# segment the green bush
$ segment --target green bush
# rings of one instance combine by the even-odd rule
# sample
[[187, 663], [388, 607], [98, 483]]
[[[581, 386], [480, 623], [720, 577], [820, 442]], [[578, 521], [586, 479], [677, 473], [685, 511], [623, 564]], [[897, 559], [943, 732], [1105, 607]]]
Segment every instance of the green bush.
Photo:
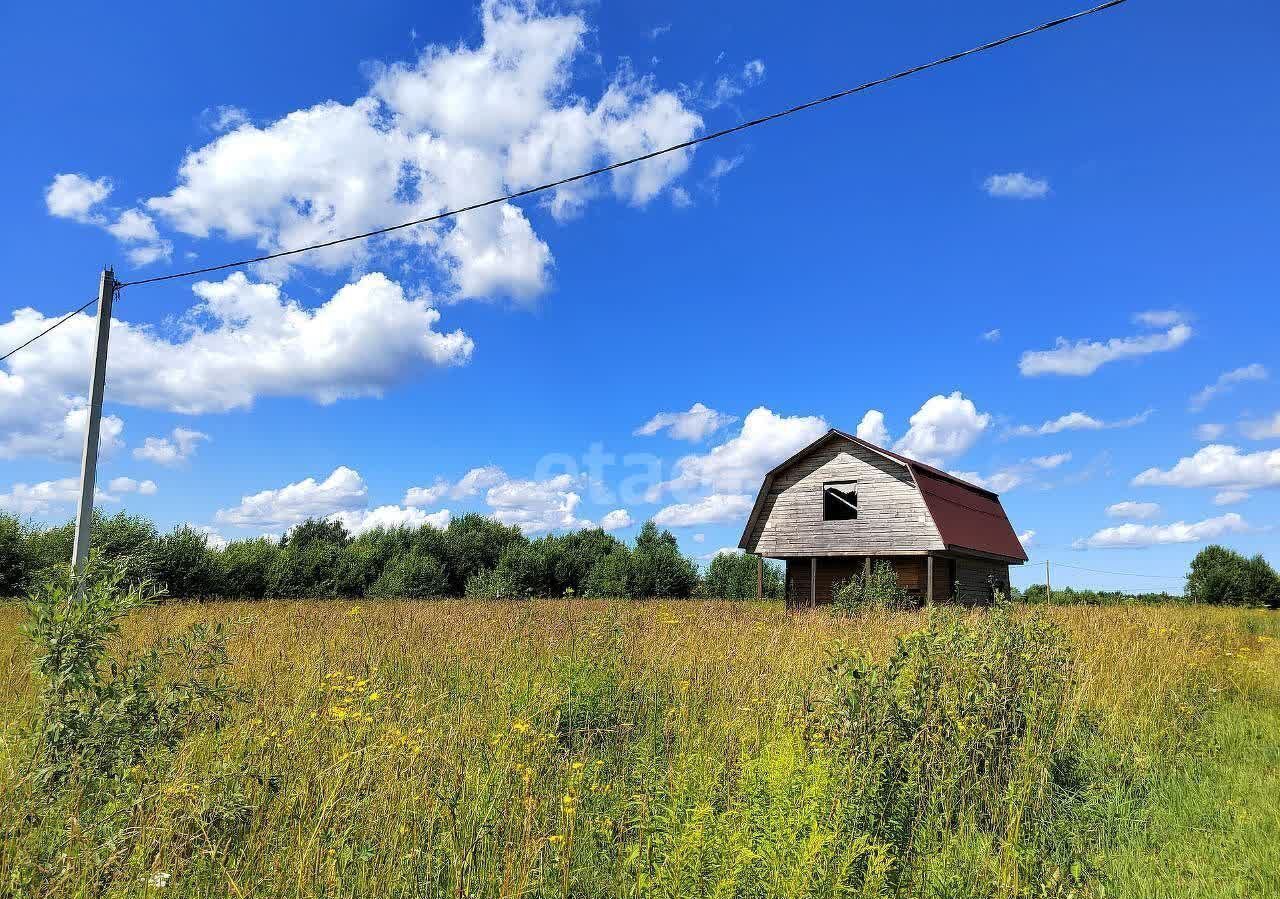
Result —
[[[737, 553], [720, 553], [713, 558], [704, 577], [700, 593], [707, 598], [739, 599], [754, 599], [757, 594], [758, 560], [756, 556]], [[778, 564], [766, 560], [763, 565], [763, 595], [767, 598], [782, 598], [784, 589], [782, 573]]]
[[865, 576], [856, 575], [849, 580], [834, 585], [832, 606], [834, 610], [847, 613], [870, 609], [893, 609], [905, 607], [911, 603], [908, 594], [900, 587], [892, 563], [886, 560], [878, 560], [873, 565], [869, 574]]
[[466, 584], [465, 593], [466, 598], [483, 599], [508, 599], [518, 597], [522, 595], [518, 586], [510, 581], [496, 569], [486, 569], [473, 575]]
[[70, 563], [74, 538], [74, 522], [67, 523], [47, 529], [32, 529], [28, 534], [27, 540], [33, 563], [35, 576], [39, 576], [42, 571]]
[[587, 596], [595, 598], [624, 598], [632, 596], [632, 553], [626, 546], [620, 545], [597, 561], [590, 570], [582, 591]]
[[368, 590], [368, 595], [373, 597], [418, 599], [446, 596], [449, 589], [449, 581], [439, 561], [433, 556], [413, 550], [392, 560]]
[[221, 627], [194, 626], [179, 636], [161, 639], [136, 657], [110, 653], [125, 615], [149, 603], [155, 595], [147, 584], [127, 585], [123, 568], [105, 569], [90, 563], [88, 575], [77, 578], [67, 566], [41, 581], [28, 596], [26, 633], [34, 645], [36, 669], [40, 678], [38, 754], [42, 779], [57, 785], [72, 777], [119, 778], [127, 768], [149, 761], [156, 751], [172, 750], [186, 734], [200, 727], [218, 722], [227, 703], [238, 695], [222, 677], [227, 649]]
[[1280, 605], [1280, 577], [1260, 554], [1250, 558], [1218, 545], [1211, 545], [1200, 551], [1193, 559], [1187, 576], [1186, 597], [1194, 601], [1222, 605], [1255, 606], [1262, 605], [1273, 607]]
[[[109, 517], [95, 510], [90, 537], [91, 549], [104, 560], [122, 572], [123, 582], [129, 585], [158, 582], [158, 563], [159, 537], [155, 524], [140, 516], [132, 516], [123, 511]], [[68, 562], [64, 557], [59, 563]]]
[[216, 557], [216, 576], [219, 595], [230, 598], [262, 599], [267, 595], [271, 580], [271, 573], [280, 549], [276, 544], [265, 538], [231, 541]]
[[168, 534], [158, 538], [154, 554], [154, 567], [156, 579], [165, 587], [169, 596], [183, 598], [202, 598], [215, 595], [220, 587], [219, 568], [216, 554], [209, 548], [207, 535], [184, 524]]
[[599, 528], [593, 528], [540, 538], [537, 542], [543, 547], [548, 566], [546, 590], [547, 595], [563, 595], [570, 590], [576, 593], [582, 593], [591, 570], [600, 559], [624, 544]]
[[339, 595], [337, 577], [344, 548], [341, 544], [320, 540], [313, 540], [282, 547], [274, 557], [268, 571], [267, 596], [271, 598], [313, 598], [334, 597]]
[[16, 597], [20, 593], [34, 575], [36, 568], [36, 557], [25, 529], [16, 517], [6, 514], [0, 513], [0, 598]]

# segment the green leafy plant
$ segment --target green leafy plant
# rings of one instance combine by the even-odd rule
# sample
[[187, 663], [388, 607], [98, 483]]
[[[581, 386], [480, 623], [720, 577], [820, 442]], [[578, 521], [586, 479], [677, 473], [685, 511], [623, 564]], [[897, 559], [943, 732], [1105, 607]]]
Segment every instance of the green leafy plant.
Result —
[[900, 587], [895, 570], [889, 561], [879, 560], [874, 563], [868, 575], [850, 578], [833, 586], [832, 609], [846, 614], [873, 609], [894, 609], [906, 607], [912, 603], [908, 594]]
[[112, 653], [112, 647], [127, 614], [152, 602], [156, 595], [148, 583], [127, 584], [122, 568], [104, 569], [91, 565], [89, 574], [79, 577], [66, 567], [39, 583], [27, 597], [25, 633], [33, 644], [35, 665], [40, 684], [37, 747], [41, 780], [57, 784], [76, 776], [111, 779], [158, 751], [174, 749], [185, 735], [202, 726], [219, 723], [228, 704], [240, 695], [222, 675], [227, 656], [225, 635], [221, 626], [194, 625], [178, 635], [162, 638], [138, 654]]

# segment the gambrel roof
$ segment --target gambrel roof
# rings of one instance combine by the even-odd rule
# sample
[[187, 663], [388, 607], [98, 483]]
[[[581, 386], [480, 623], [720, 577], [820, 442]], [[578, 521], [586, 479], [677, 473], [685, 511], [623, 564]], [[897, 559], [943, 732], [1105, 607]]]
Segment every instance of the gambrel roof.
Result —
[[834, 440], [849, 441], [904, 467], [910, 475], [947, 550], [968, 551], [997, 557], [1016, 563], [1025, 562], [1028, 558], [1010, 523], [997, 494], [936, 468], [885, 449], [840, 430], [832, 429], [821, 437], [769, 471], [766, 475], [743, 532], [739, 547], [750, 551], [749, 538], [764, 508], [775, 476], [816, 450]]

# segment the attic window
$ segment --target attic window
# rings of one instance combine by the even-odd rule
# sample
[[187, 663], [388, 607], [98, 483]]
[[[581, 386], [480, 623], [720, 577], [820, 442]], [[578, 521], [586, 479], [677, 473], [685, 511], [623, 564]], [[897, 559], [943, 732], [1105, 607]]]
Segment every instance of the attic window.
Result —
[[856, 520], [858, 516], [856, 481], [844, 481], [840, 482], [828, 482], [823, 484], [823, 520], [834, 521]]

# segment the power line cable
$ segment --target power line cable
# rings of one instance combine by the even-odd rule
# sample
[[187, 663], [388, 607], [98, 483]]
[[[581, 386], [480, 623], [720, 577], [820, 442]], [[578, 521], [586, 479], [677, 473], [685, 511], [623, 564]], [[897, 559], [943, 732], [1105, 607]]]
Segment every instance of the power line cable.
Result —
[[[680, 143], [564, 178], [470, 205], [410, 221], [305, 246], [206, 267], [122, 283], [120, 287], [148, 285], [250, 265], [366, 239], [441, 220], [553, 189], [715, 140], [810, 109], [959, 60], [1121, 5], [1128, 0], [1110, 0], [1104, 3], [950, 55], [758, 118], [750, 120]], [[0, 358], [4, 360], [90, 305], [86, 304], [40, 334]]]
[[15, 347], [0, 357], [0, 362], [5, 361], [18, 352], [46, 335], [92, 305], [99, 301], [96, 296], [78, 308], [70, 311], [60, 319], [21, 344]]
[[121, 286], [138, 286], [183, 278], [276, 259], [374, 237], [432, 222], [549, 190], [714, 140], [803, 111], [936, 67], [946, 64], [1123, 4], [1128, 0], [1109, 0], [1102, 4], [929, 62], [758, 118], [677, 144], [561, 179], [477, 203], [411, 221], [306, 246], [202, 268], [123, 283]]
[[1047, 562], [1057, 567], [1099, 574], [1148, 578], [1155, 579], [1182, 579], [1186, 575], [1158, 575], [1102, 570], [1089, 568], [1062, 563], [1055, 560], [1042, 560], [1028, 560], [1028, 564], [1041, 564]]

